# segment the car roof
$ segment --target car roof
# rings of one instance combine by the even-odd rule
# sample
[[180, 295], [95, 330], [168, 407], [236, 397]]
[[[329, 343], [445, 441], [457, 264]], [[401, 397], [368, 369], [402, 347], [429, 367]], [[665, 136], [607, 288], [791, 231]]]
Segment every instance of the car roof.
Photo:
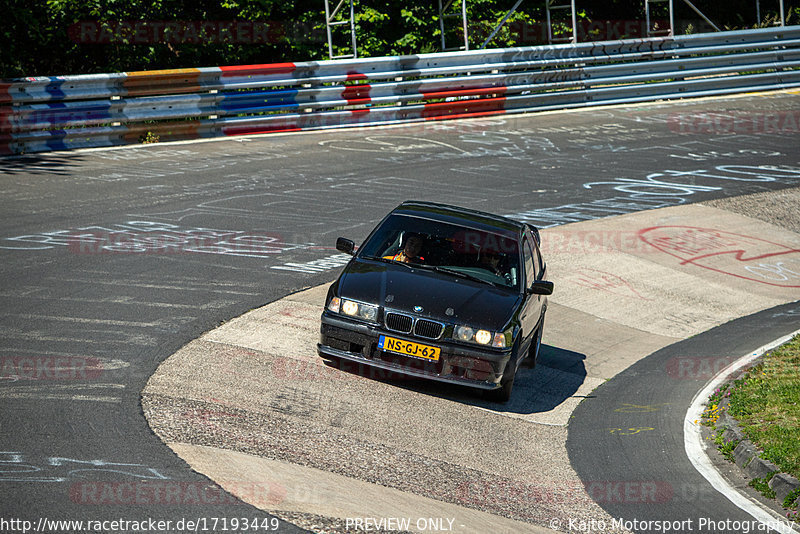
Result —
[[426, 218], [489, 231], [518, 234], [524, 228], [524, 224], [508, 218], [485, 212], [451, 205], [421, 201], [404, 201], [392, 213]]

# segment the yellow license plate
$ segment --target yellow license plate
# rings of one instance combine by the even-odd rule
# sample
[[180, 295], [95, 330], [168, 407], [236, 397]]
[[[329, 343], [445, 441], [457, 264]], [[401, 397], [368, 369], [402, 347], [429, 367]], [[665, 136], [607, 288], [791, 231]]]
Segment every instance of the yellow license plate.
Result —
[[391, 352], [403, 355], [420, 358], [433, 361], [438, 361], [440, 354], [440, 348], [402, 340], [386, 336], [380, 336], [378, 345], [380, 349]]

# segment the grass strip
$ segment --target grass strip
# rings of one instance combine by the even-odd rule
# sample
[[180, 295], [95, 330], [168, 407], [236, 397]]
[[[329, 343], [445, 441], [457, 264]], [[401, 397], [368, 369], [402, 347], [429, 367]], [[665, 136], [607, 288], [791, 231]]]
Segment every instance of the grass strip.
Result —
[[764, 452], [761, 457], [774, 463], [784, 472], [800, 478], [800, 336], [796, 336], [788, 343], [764, 355], [762, 361], [730, 385], [724, 393], [728, 400], [728, 411], [738, 422], [746, 437]]

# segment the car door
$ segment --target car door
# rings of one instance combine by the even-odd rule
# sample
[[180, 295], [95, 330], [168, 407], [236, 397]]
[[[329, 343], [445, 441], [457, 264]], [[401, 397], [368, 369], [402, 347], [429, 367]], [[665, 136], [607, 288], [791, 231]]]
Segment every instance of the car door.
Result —
[[[542, 281], [547, 279], [546, 265], [543, 259], [539, 245], [539, 239], [531, 239], [530, 241], [534, 258], [534, 262], [535, 280]], [[547, 306], [547, 296], [539, 294], [537, 295], [532, 295], [536, 297], [537, 314], [537, 325], [542, 318]]]
[[534, 280], [540, 279], [543, 274], [543, 269], [541, 263], [541, 256], [538, 252], [538, 248], [530, 232], [526, 230], [523, 240], [524, 290], [524, 300], [520, 320], [523, 337], [521, 347], [521, 355], [526, 355], [541, 314], [543, 296], [533, 294], [528, 291]]

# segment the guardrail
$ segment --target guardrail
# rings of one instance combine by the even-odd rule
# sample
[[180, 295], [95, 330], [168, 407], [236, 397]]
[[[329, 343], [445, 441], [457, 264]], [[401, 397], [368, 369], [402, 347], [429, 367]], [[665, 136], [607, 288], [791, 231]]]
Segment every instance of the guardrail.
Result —
[[136, 143], [147, 134], [170, 140], [424, 121], [563, 108], [800, 87], [800, 25], [777, 28], [668, 37], [362, 59], [12, 79], [0, 82], [0, 155]]

